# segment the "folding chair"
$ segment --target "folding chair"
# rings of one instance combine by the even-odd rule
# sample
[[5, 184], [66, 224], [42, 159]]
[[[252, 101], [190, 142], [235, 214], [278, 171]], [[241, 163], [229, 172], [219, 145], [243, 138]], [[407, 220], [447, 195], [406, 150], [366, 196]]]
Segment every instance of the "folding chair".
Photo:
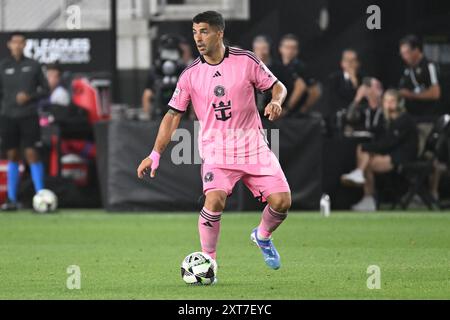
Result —
[[436, 122], [431, 132], [427, 138], [424, 149], [419, 156], [417, 161], [416, 161], [402, 165], [397, 168], [397, 172], [404, 177], [405, 177], [409, 185], [408, 190], [405, 196], [394, 204], [394, 208], [399, 204], [405, 210], [408, 208], [414, 196], [417, 194], [429, 210], [437, 210], [441, 209], [439, 201], [433, 197], [429, 189], [429, 177], [433, 171], [435, 161], [439, 159], [439, 155], [442, 154], [442, 150], [446, 147], [449, 136], [450, 120], [450, 115], [447, 114], [440, 117]]

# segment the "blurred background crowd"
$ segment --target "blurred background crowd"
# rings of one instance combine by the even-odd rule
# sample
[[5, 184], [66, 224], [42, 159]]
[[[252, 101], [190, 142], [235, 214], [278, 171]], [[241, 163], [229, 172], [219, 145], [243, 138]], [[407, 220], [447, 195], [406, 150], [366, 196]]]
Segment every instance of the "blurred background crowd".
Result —
[[[349, 0], [343, 1], [311, 0], [280, 2], [248, 0], [244, 1], [155, 1], [101, 0], [93, 4], [86, 1], [16, 1], [0, 0], [0, 82], [2, 149], [0, 180], [0, 200], [8, 209], [46, 185], [51, 185], [68, 199], [61, 204], [68, 206], [101, 206], [97, 153], [103, 147], [96, 139], [94, 127], [98, 122], [115, 121], [158, 122], [165, 113], [179, 75], [198, 55], [191, 36], [191, 19], [196, 13], [210, 9], [221, 11], [227, 21], [225, 36], [227, 45], [253, 51], [288, 89], [288, 95], [283, 108], [283, 120], [319, 123], [322, 140], [322, 174], [315, 178], [322, 181], [318, 194], [331, 193], [335, 208], [352, 208], [359, 211], [373, 211], [380, 207], [385, 190], [394, 189], [393, 196], [386, 196], [393, 205], [425, 205], [432, 209], [442, 207], [449, 196], [447, 115], [450, 111], [449, 87], [450, 83], [450, 5], [439, 1], [379, 1], [381, 29], [370, 29], [366, 23], [373, 13], [367, 11], [370, 1]], [[261, 111], [270, 99], [270, 93], [255, 93], [257, 105]], [[36, 4], [48, 8], [49, 16], [32, 14]], [[186, 120], [195, 120], [195, 114], [186, 113]], [[29, 181], [18, 186], [19, 176]], [[404, 182], [402, 187], [396, 184], [400, 179]]]

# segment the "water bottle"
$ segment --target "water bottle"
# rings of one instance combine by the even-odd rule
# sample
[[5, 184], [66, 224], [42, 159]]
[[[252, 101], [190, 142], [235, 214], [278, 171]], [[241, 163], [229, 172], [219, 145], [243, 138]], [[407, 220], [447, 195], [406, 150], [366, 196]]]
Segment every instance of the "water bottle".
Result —
[[321, 215], [327, 217], [330, 215], [330, 199], [329, 195], [325, 194], [323, 194], [320, 201], [320, 205]]

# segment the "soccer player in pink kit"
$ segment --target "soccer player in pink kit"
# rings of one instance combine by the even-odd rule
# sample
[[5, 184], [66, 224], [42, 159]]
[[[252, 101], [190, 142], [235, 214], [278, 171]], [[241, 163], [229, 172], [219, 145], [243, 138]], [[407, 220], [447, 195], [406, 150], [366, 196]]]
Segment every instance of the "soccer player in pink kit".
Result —
[[163, 119], [151, 154], [141, 162], [137, 170], [138, 177], [142, 178], [148, 172], [153, 179], [159, 163], [160, 156], [170, 141], [171, 135], [178, 126], [182, 115], [191, 101], [200, 124], [199, 147], [202, 164], [203, 191], [205, 195], [205, 202], [200, 214], [198, 225], [202, 251], [216, 259], [216, 248], [219, 236], [221, 215], [224, 209], [226, 200], [237, 181], [242, 180], [255, 196], [267, 202], [259, 226], [252, 231], [251, 238], [261, 250], [266, 264], [273, 269], [280, 268], [280, 256], [272, 242], [271, 235], [285, 219], [291, 204], [290, 188], [277, 159], [269, 148], [262, 129], [262, 124], [255, 102], [254, 90], [272, 90], [272, 101], [265, 107], [264, 114], [272, 121], [279, 118], [286, 95], [286, 88], [254, 54], [245, 50], [224, 46], [223, 40], [225, 25], [222, 15], [213, 11], [208, 11], [199, 14], [193, 18], [193, 36], [200, 55], [181, 74], [169, 105], [170, 109]]

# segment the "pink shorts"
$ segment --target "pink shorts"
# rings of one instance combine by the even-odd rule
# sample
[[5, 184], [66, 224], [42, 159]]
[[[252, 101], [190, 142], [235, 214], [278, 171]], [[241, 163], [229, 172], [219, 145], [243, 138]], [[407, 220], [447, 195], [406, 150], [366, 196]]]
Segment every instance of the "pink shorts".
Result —
[[282, 192], [290, 192], [290, 188], [286, 178], [277, 158], [272, 152], [270, 152], [267, 165], [245, 164], [223, 165], [219, 165], [203, 163], [201, 172], [203, 184], [203, 193], [206, 194], [211, 191], [221, 190], [227, 193], [228, 197], [231, 193], [237, 181], [242, 180], [243, 182], [256, 198], [265, 203], [267, 198], [270, 194]]

